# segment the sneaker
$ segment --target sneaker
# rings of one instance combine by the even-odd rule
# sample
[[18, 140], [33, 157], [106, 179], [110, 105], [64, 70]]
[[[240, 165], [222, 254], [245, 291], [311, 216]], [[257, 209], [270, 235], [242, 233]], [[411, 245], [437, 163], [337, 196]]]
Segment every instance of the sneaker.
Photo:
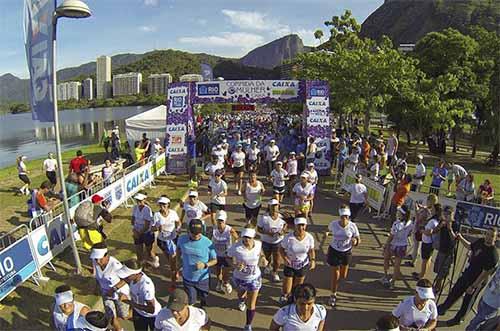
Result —
[[222, 285], [222, 289], [226, 295], [227, 295], [231, 294], [233, 289], [231, 285], [228, 283]]
[[217, 292], [221, 292], [222, 290], [222, 282], [220, 281], [218, 281], [216, 286], [216, 290]]
[[252, 331], [252, 326], [250, 325], [245, 325], [244, 329], [242, 330], [247, 331]]
[[280, 281], [280, 277], [279, 277], [278, 273], [273, 273], [272, 277], [272, 281], [274, 282], [278, 282]]
[[404, 265], [410, 267], [414, 268], [415, 266], [413, 262], [411, 261], [405, 261]]
[[446, 320], [446, 324], [449, 328], [450, 327], [462, 324], [463, 322], [462, 320], [453, 318], [451, 319], [447, 321]]
[[242, 192], [241, 191], [237, 191], [237, 195], [240, 196], [242, 195]]
[[332, 308], [336, 306], [336, 295], [332, 295], [329, 297], [328, 304], [328, 306], [329, 304]]
[[268, 264], [264, 269], [264, 274], [267, 275], [271, 274], [272, 270], [272, 267]]
[[153, 261], [148, 261], [149, 264], [155, 268], [159, 268], [160, 267], [159, 258], [160, 257], [156, 256], [153, 259]]
[[288, 301], [288, 297], [285, 295], [281, 295], [279, 299], [279, 304], [281, 305], [285, 305]]
[[244, 301], [240, 300], [238, 303], [238, 309], [243, 312], [244, 311], [246, 310], [246, 305]]
[[388, 282], [389, 282], [389, 278], [385, 276], [381, 278], [380, 281], [382, 284], [382, 285], [387, 286]]
[[414, 280], [419, 280], [420, 278], [420, 274], [416, 272], [412, 272], [412, 276]]

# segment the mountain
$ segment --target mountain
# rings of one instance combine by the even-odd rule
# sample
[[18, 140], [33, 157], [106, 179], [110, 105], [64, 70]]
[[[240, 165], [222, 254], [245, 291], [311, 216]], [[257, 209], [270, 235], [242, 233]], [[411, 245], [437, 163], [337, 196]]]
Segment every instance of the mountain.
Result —
[[364, 37], [379, 39], [384, 35], [389, 36], [396, 45], [403, 43], [415, 43], [422, 37], [429, 32], [442, 30], [451, 26], [465, 34], [469, 25], [479, 25], [491, 31], [497, 31], [500, 24], [500, 0], [494, 0], [385, 0], [383, 4], [366, 19], [362, 25], [361, 33]]
[[0, 76], [0, 103], [9, 102], [27, 102], [29, 95], [29, 83], [27, 79], [21, 79], [9, 73]]
[[300, 37], [295, 34], [291, 34], [259, 47], [249, 52], [248, 54], [241, 58], [240, 63], [246, 66], [257, 67], [271, 69], [283, 64], [285, 61], [293, 59], [296, 55], [305, 51], [303, 43]]

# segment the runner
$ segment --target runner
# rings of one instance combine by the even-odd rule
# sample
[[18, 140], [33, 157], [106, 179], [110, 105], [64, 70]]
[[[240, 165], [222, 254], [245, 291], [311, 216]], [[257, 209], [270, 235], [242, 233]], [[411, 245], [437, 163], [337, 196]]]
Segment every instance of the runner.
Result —
[[[387, 287], [392, 289], [396, 280], [403, 278], [400, 270], [401, 260], [405, 257], [408, 243], [408, 238], [413, 227], [410, 212], [407, 206], [404, 205], [398, 208], [396, 221], [392, 225], [391, 230], [386, 242], [383, 247], [384, 261], [384, 276], [382, 280], [382, 284]], [[394, 258], [394, 273], [392, 279], [389, 277], [388, 273], [390, 261], [393, 256]]]
[[226, 295], [232, 293], [232, 288], [229, 282], [229, 278], [230, 264], [227, 259], [227, 250], [238, 238], [237, 232], [230, 226], [226, 224], [227, 218], [227, 214], [224, 210], [217, 211], [216, 217], [217, 225], [213, 229], [211, 238], [215, 248], [217, 256], [216, 274], [218, 279], [216, 287], [216, 291], [221, 292], [223, 291]]
[[204, 170], [205, 174], [209, 176], [209, 180], [214, 179], [215, 175], [215, 173], [218, 169], [223, 171], [224, 167], [224, 163], [220, 161], [216, 155], [212, 155], [211, 157], [211, 161], [207, 164]]
[[194, 307], [188, 304], [189, 301], [187, 293], [182, 289], [176, 289], [169, 297], [168, 303], [165, 308], [162, 308], [156, 317], [155, 322], [155, 330], [158, 331], [206, 331], [210, 329], [210, 321], [206, 312], [202, 309]]
[[92, 246], [90, 257], [92, 263], [95, 276], [100, 291], [106, 315], [110, 321], [114, 329], [118, 331], [122, 329], [120, 319], [124, 320], [129, 318], [129, 306], [118, 299], [122, 295], [130, 296], [129, 286], [124, 281], [119, 278], [117, 272], [124, 266], [117, 259], [109, 255], [106, 244], [103, 242]]
[[275, 168], [275, 164], [280, 154], [280, 152], [279, 148], [276, 144], [276, 141], [272, 138], [269, 143], [269, 145], [265, 146], [264, 150], [267, 169], [267, 175], [271, 177], [271, 173]]
[[90, 311], [84, 316], [80, 316], [75, 324], [75, 327], [70, 329], [71, 328], [65, 329], [68, 331], [104, 331], [108, 330], [109, 324], [109, 320], [107, 316], [103, 312], [99, 311]]
[[426, 279], [422, 279], [417, 282], [416, 287], [415, 295], [405, 299], [394, 309], [392, 313], [394, 317], [398, 318], [400, 327], [404, 330], [434, 330], [437, 325], [437, 318], [438, 314], [436, 305], [434, 301], [435, 297], [432, 288], [432, 283]]
[[307, 172], [303, 172], [300, 177], [300, 182], [296, 183], [293, 188], [292, 193], [294, 204], [294, 208], [295, 216], [301, 215], [309, 215], [310, 203], [313, 198], [313, 188], [309, 181], [309, 176]]
[[316, 290], [312, 284], [300, 284], [294, 290], [293, 303], [281, 308], [274, 316], [269, 328], [270, 331], [277, 331], [281, 329], [284, 331], [323, 331], [325, 326], [327, 312], [325, 307], [315, 303], [316, 297]]
[[57, 167], [57, 162], [54, 158], [54, 154], [52, 153], [48, 153], [48, 158], [44, 160], [43, 165], [43, 170], [45, 173], [47, 178], [51, 183], [54, 188], [57, 183], [57, 177], [56, 173]]
[[428, 219], [426, 223], [422, 232], [421, 258], [422, 258], [421, 270], [419, 274], [415, 273], [417, 272], [412, 273], [415, 280], [424, 278], [426, 274], [430, 267], [432, 260], [432, 256], [434, 251], [434, 247], [433, 242], [439, 240], [438, 235], [435, 234], [439, 231], [437, 228], [440, 222], [443, 217], [443, 211], [440, 203], [434, 205], [433, 210], [434, 212], [430, 219]]
[[147, 196], [141, 193], [137, 193], [134, 197], [137, 203], [132, 210], [132, 220], [134, 244], [136, 249], [137, 258], [143, 266], [145, 262], [149, 263], [155, 268], [159, 268], [159, 259], [155, 252], [153, 251], [154, 235], [151, 229], [153, 222], [153, 216], [152, 211], [146, 201]]
[[20, 193], [26, 195], [30, 195], [30, 192], [29, 187], [31, 183], [31, 182], [28, 176], [29, 171], [27, 169], [25, 162], [27, 159], [27, 157], [23, 155], [24, 156], [19, 156], [16, 160], [17, 165], [18, 177], [23, 183], [23, 185], [19, 190]]
[[[268, 264], [264, 270], [264, 274], [270, 274], [272, 270], [271, 278], [275, 283], [280, 281], [278, 270], [280, 266], [280, 261], [279, 246], [284, 237], [284, 235], [287, 231], [287, 225], [279, 212], [279, 202], [275, 199], [271, 199], [268, 203], [268, 212], [264, 215], [260, 216], [257, 223], [257, 231], [261, 234], [262, 248]], [[272, 267], [271, 264], [271, 257], [272, 259]]]
[[399, 320], [391, 314], [387, 314], [379, 318], [376, 323], [376, 327], [375, 331], [400, 331], [399, 324]]
[[155, 296], [155, 286], [150, 277], [143, 273], [142, 268], [138, 260], [132, 259], [124, 262], [123, 266], [117, 273], [118, 277], [127, 282], [130, 288], [131, 300], [123, 296], [120, 297], [120, 300], [125, 303], [130, 305], [133, 309], [133, 316], [132, 318], [135, 331], [149, 330], [154, 331], [154, 327], [155, 319], [161, 308], [161, 306]]
[[329, 300], [329, 305], [335, 308], [337, 297], [337, 290], [341, 279], [346, 279], [348, 274], [348, 270], [352, 257], [352, 248], [358, 246], [361, 242], [358, 229], [355, 223], [349, 220], [351, 212], [348, 206], [344, 204], [339, 209], [340, 220], [331, 222], [328, 227], [329, 231], [332, 236], [332, 240], [328, 248], [327, 262], [331, 267], [332, 274], [331, 277], [331, 294]]
[[189, 227], [190, 222], [194, 219], [198, 219], [202, 221], [203, 227], [203, 233], [205, 233], [206, 226], [204, 220], [205, 218], [209, 217], [210, 213], [207, 206], [203, 202], [198, 199], [198, 192], [193, 190], [188, 192], [188, 200], [184, 202], [182, 206], [182, 210], [180, 219], [182, 224], [185, 216], [186, 220], [187, 227]]
[[346, 191], [350, 194], [349, 207], [351, 211], [352, 215], [351, 216], [351, 220], [354, 220], [361, 209], [362, 210], [365, 206], [368, 206], [368, 193], [367, 188], [362, 182], [361, 184], [362, 176], [359, 174], [355, 174], [355, 183], [348, 185]]
[[258, 147], [258, 142], [254, 140], [253, 142], [252, 140], [251, 146], [246, 150], [247, 156], [247, 170], [250, 172], [254, 172], [258, 173], [259, 172], [260, 160], [260, 150]]
[[245, 186], [244, 195], [244, 199], [243, 206], [245, 210], [245, 217], [248, 224], [252, 222], [255, 226], [261, 206], [262, 202], [262, 196], [265, 192], [265, 188], [261, 181], [257, 179], [257, 172], [250, 172], [248, 181]]
[[319, 178], [317, 171], [316, 172], [314, 163], [311, 162], [307, 164], [307, 170], [304, 172], [309, 175], [308, 179], [312, 186], [312, 193], [313, 195], [311, 201], [310, 199], [310, 203], [309, 214], [307, 215], [312, 221], [312, 212], [314, 205], [314, 198]]
[[286, 170], [288, 174], [289, 178], [288, 185], [288, 196], [292, 195], [292, 191], [294, 186], [296, 183], [296, 181], [298, 173], [298, 162], [296, 158], [296, 153], [293, 151], [289, 153], [289, 156], [286, 162]]
[[225, 210], [227, 192], [228, 188], [227, 184], [222, 178], [223, 173], [221, 170], [217, 170], [213, 179], [211, 179], [208, 185], [208, 191], [210, 198], [210, 210], [211, 220], [212, 226], [215, 226], [215, 215], [217, 211], [221, 210]]
[[228, 256], [232, 259], [232, 263], [234, 267], [233, 276], [233, 281], [238, 289], [238, 308], [241, 312], [246, 310], [246, 323], [244, 329], [246, 331], [252, 331], [251, 325], [256, 312], [256, 304], [259, 291], [262, 285], [261, 272], [259, 266], [259, 262], [262, 256], [262, 243], [254, 239], [256, 234], [256, 230], [248, 226], [241, 231], [241, 239], [230, 247], [228, 251]]
[[160, 209], [154, 214], [153, 231], [158, 233], [157, 241], [158, 247], [162, 250], [166, 257], [170, 267], [170, 276], [171, 282], [170, 289], [175, 288], [177, 280], [178, 269], [177, 267], [176, 244], [177, 236], [181, 229], [181, 224], [180, 219], [176, 211], [170, 208], [170, 199], [163, 195], [158, 201]]
[[77, 320], [79, 316], [84, 316], [91, 310], [86, 305], [74, 300], [74, 296], [73, 293], [68, 285], [61, 285], [55, 289], [55, 303], [53, 307], [53, 318], [52, 320], [54, 329], [57, 331], [65, 331], [68, 329], [74, 329]]
[[270, 175], [268, 179], [270, 181], [273, 183], [273, 187], [274, 199], [278, 200], [280, 204], [282, 200], [286, 189], [286, 182], [288, 179], [288, 173], [282, 168], [283, 164], [280, 160], [275, 163], [275, 169], [271, 171]]
[[287, 234], [282, 241], [279, 249], [281, 256], [285, 263], [284, 270], [284, 277], [283, 281], [282, 294], [280, 298], [280, 304], [284, 304], [289, 300], [289, 296], [293, 289], [304, 282], [307, 270], [313, 271], [315, 268], [315, 244], [313, 236], [306, 231], [307, 225], [307, 219], [304, 217], [296, 217], [294, 220], [294, 231]]
[[243, 148], [241, 144], [237, 144], [236, 149], [231, 155], [231, 163], [233, 171], [235, 178], [235, 188], [238, 195], [242, 195], [242, 187], [246, 156], [242, 148]]

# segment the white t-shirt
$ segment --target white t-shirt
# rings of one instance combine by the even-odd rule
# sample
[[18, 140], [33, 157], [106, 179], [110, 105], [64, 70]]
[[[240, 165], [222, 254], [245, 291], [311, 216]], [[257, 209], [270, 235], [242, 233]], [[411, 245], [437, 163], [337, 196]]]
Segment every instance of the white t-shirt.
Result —
[[176, 222], [180, 222], [180, 219], [176, 211], [172, 209], [169, 209], [168, 214], [165, 218], [159, 211], [154, 214], [154, 226], [159, 228], [158, 239], [164, 241], [169, 240], [173, 240], [177, 237], [176, 226]]
[[241, 271], [235, 268], [233, 272], [233, 276], [241, 280], [252, 280], [260, 277], [261, 273], [259, 266], [259, 263], [262, 246], [262, 242], [254, 239], [254, 247], [250, 250], [245, 247], [241, 241], [239, 241], [232, 245], [228, 250], [227, 255], [232, 258], [236, 259], [236, 265], [242, 263], [246, 266]]
[[285, 251], [286, 254], [291, 263], [290, 267], [297, 270], [302, 268], [309, 263], [309, 258], [308, 254], [311, 249], [314, 249], [315, 244], [313, 236], [309, 233], [306, 232], [305, 236], [300, 242], [293, 232], [289, 232], [284, 238], [281, 243], [281, 245]]
[[272, 178], [273, 185], [277, 187], [281, 187], [285, 186], [285, 177], [289, 176], [288, 175], [287, 171], [283, 169], [278, 170], [274, 169], [271, 173], [270, 175]]
[[309, 181], [314, 187], [317, 184], [318, 180], [318, 174], [316, 170], [314, 169], [310, 170], [308, 170], [304, 171], [304, 173], [309, 175]]
[[215, 180], [211, 179], [209, 183], [209, 187], [211, 190], [211, 203], [213, 203], [221, 205], [225, 205], [226, 203], [226, 197], [224, 196], [217, 196], [217, 195], [227, 191], [227, 185], [225, 181], [221, 179], [219, 182], [215, 182]]
[[223, 164], [227, 151], [223, 149], [219, 150], [214, 150], [212, 153], [213, 156], [214, 154], [217, 158], [218, 162], [219, 163]]
[[170, 309], [166, 308], [161, 309], [156, 317], [155, 322], [155, 329], [162, 331], [197, 331], [201, 329], [208, 321], [208, 316], [206, 312], [202, 309], [191, 306], [188, 306], [189, 312], [189, 317], [182, 326], [178, 324]]
[[283, 240], [284, 236], [279, 234], [283, 229], [285, 227], [286, 223], [280, 214], [276, 220], [272, 219], [272, 217], [267, 214], [259, 217], [258, 219], [257, 226], [261, 228], [265, 231], [274, 233], [274, 235], [265, 234], [261, 234], [261, 240], [267, 243], [274, 244], [278, 243]]
[[213, 178], [216, 171], [220, 169], [223, 169], [224, 167], [223, 163], [218, 163], [214, 164], [209, 162], [205, 168], [205, 172], [207, 173]]
[[300, 182], [294, 185], [293, 190], [296, 196], [295, 201], [294, 200], [295, 205], [301, 205], [303, 200], [308, 196], [313, 193], [313, 187], [310, 183], [306, 183], [305, 187], [302, 186]]
[[187, 221], [188, 225], [192, 219], [201, 219], [203, 216], [203, 214], [208, 212], [208, 208], [202, 201], [198, 201], [193, 207], [189, 202], [185, 202], [183, 205], [183, 209], [184, 209]]
[[298, 161], [295, 159], [291, 159], [287, 161], [286, 170], [290, 176], [299, 174], [298, 173]]
[[[53, 312], [53, 316], [54, 326], [56, 331], [65, 331], [67, 330], [68, 318], [69, 316], [64, 314], [58, 305], [54, 304]], [[76, 301], [74, 301], [74, 311], [75, 313], [76, 311], [78, 316], [74, 316], [73, 320], [76, 322], [77, 319], [80, 314], [81, 309], [86, 306], [86, 305]]]
[[260, 154], [260, 149], [256, 147], [257, 148], [249, 148], [247, 149], [248, 159], [251, 161], [256, 161], [258, 157], [259, 152]]
[[227, 251], [232, 244], [232, 240], [231, 231], [232, 227], [228, 225], [226, 225], [223, 231], [224, 232], [220, 232], [216, 226], [213, 227], [212, 233], [212, 237], [211, 239], [214, 245], [217, 255], [217, 256], [221, 257], [225, 257], [227, 255]]
[[17, 167], [18, 171], [19, 176], [20, 175], [24, 175], [26, 174], [27, 168], [24, 162], [22, 161], [20, 161]]
[[233, 161], [232, 167], [240, 167], [244, 166], [245, 162], [245, 158], [246, 156], [244, 152], [242, 151], [240, 152], [234, 151], [231, 156], [231, 157]]
[[[432, 218], [432, 219], [428, 221], [424, 228], [424, 230], [428, 230], [436, 228], [439, 224], [439, 222], [434, 218]], [[429, 236], [423, 233], [422, 236], [422, 242], [427, 244], [431, 244], [433, 242], [432, 237], [433, 236]]]
[[44, 170], [48, 172], [52, 172], [56, 170], [57, 166], [57, 161], [54, 159], [45, 159], [43, 165]]
[[367, 188], [364, 184], [360, 183], [353, 183], [355, 184], [350, 184], [347, 188], [347, 190], [350, 194], [350, 203], [357, 203], [355, 204], [364, 203], [365, 201], [365, 196], [367, 193]]
[[276, 161], [279, 155], [279, 147], [276, 145], [272, 146], [268, 145], [264, 148], [265, 156], [266, 154], [265, 160], [268, 161]]
[[156, 316], [161, 309], [160, 303], [156, 300], [155, 295], [155, 287], [153, 282], [148, 276], [143, 273], [141, 279], [137, 282], [132, 282], [129, 284], [131, 297], [132, 301], [140, 305], [146, 305], [148, 301], [154, 300], [155, 304], [155, 309], [153, 314], [134, 308], [136, 312], [145, 317], [152, 317]]
[[438, 314], [436, 305], [433, 300], [427, 300], [423, 309], [422, 310], [418, 310], [414, 303], [414, 295], [405, 299], [394, 309], [392, 313], [395, 317], [399, 318], [400, 325], [406, 327], [410, 327], [415, 324], [417, 327], [422, 328], [428, 321], [433, 319], [437, 319]]
[[282, 326], [284, 331], [313, 331], [318, 330], [320, 323], [326, 319], [327, 312], [325, 307], [316, 303], [313, 308], [313, 312], [311, 316], [307, 322], [302, 321], [297, 313], [296, 306], [295, 304], [291, 304], [283, 307], [279, 309], [277, 313], [274, 315], [273, 320], [276, 324]]
[[420, 163], [416, 165], [416, 170], [415, 175], [413, 180], [413, 184], [418, 185], [422, 185], [423, 183], [423, 178], [417, 179], [417, 177], [421, 177], [425, 176], [426, 170], [426, 168], [424, 164], [422, 163]]
[[387, 150], [387, 155], [391, 156], [394, 155], [397, 143], [398, 143], [398, 141], [396, 137], [391, 136], [391, 137], [388, 138], [386, 152]]
[[143, 228], [146, 223], [146, 221], [150, 222], [150, 228], [145, 232], [149, 231], [153, 222], [153, 216], [151, 208], [147, 205], [143, 206], [142, 210], [140, 210], [138, 204], [133, 207], [132, 215], [135, 219], [133, 228], [138, 231], [142, 231]]
[[332, 232], [332, 240], [330, 246], [337, 251], [342, 252], [346, 252], [352, 249], [352, 244], [351, 240], [355, 237], [359, 237], [359, 231], [355, 223], [349, 221], [345, 228], [340, 225], [340, 221], [332, 221], [328, 227], [329, 231]]
[[264, 187], [263, 184], [259, 181], [257, 181], [257, 186], [255, 187], [252, 186], [247, 183], [245, 189], [246, 201], [244, 202], [245, 206], [252, 209], [256, 208], [260, 206], [262, 202], [262, 191]]
[[398, 218], [393, 224], [391, 228], [391, 234], [393, 235], [393, 239], [392, 239], [390, 244], [394, 246], [407, 246], [408, 242], [408, 237], [411, 232], [413, 229], [413, 224], [411, 220], [405, 223], [401, 222]]
[[92, 260], [93, 265], [95, 270], [95, 277], [100, 287], [103, 294], [111, 289], [113, 285], [120, 281], [120, 279], [116, 274], [118, 270], [122, 268], [122, 263], [112, 256], [109, 256], [109, 261], [104, 270], [97, 264], [95, 260]]
[[370, 175], [374, 180], [378, 180], [379, 175], [380, 167], [379, 163], [374, 163], [370, 168]]

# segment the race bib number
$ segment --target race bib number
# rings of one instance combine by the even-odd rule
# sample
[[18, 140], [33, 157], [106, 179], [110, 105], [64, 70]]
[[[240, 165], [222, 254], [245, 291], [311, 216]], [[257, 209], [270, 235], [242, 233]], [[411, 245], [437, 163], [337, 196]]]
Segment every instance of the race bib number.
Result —
[[306, 260], [295, 260], [291, 261], [291, 267], [296, 270], [302, 269], [308, 262], [308, 259], [304, 259]]
[[339, 249], [344, 249], [350, 246], [351, 239], [347, 239], [345, 240], [335, 240], [334, 242], [334, 246]]
[[192, 219], [196, 218], [197, 214], [196, 211], [192, 210], [188, 210], [186, 213], [188, 217], [188, 218]]
[[220, 243], [215, 243], [215, 248], [216, 252], [221, 253], [225, 253], [225, 252], [227, 249], [227, 244], [224, 242]]
[[161, 239], [165, 240], [170, 239], [171, 236], [173, 232], [171, 231], [161, 231], [159, 235], [160, 239]]
[[250, 276], [256, 274], [256, 270], [257, 266], [253, 265], [245, 265], [245, 266], [241, 272], [246, 275]]

